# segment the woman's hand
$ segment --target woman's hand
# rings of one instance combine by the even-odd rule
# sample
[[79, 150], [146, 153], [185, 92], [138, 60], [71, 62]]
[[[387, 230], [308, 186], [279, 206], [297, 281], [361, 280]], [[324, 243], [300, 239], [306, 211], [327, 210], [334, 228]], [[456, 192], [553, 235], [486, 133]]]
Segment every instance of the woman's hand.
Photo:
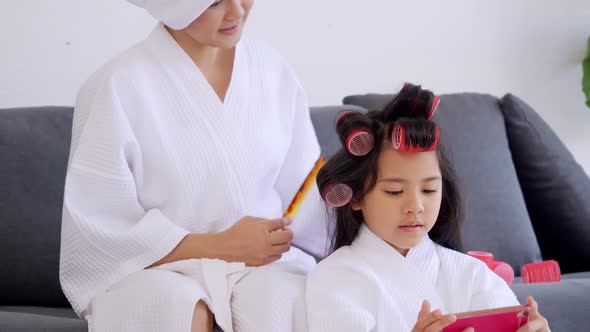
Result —
[[[415, 325], [411, 332], [437, 332], [441, 331], [446, 327], [452, 324], [456, 321], [456, 315], [443, 315], [439, 310], [435, 310], [431, 312], [430, 304], [428, 300], [424, 300]], [[462, 331], [465, 332], [473, 332], [473, 328], [468, 328]]]
[[293, 232], [285, 227], [291, 223], [291, 218], [273, 219], [272, 220], [253, 217], [244, 217], [237, 222], [230, 228], [220, 234], [220, 242], [222, 253], [222, 258], [229, 262], [243, 262], [250, 266], [260, 266], [265, 265], [280, 259], [283, 253], [289, 251], [291, 246], [290, 242], [293, 238]]
[[527, 323], [515, 332], [550, 332], [548, 321], [539, 313], [538, 308], [538, 304], [533, 298], [529, 296], [527, 300], [527, 305], [530, 309], [529, 318]]

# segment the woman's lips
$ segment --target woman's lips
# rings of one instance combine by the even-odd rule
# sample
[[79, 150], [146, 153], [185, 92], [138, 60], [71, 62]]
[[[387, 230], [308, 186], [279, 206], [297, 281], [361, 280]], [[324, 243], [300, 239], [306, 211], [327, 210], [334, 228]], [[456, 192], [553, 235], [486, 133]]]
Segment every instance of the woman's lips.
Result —
[[232, 35], [236, 34], [239, 30], [240, 25], [238, 24], [237, 24], [233, 26], [225, 29], [220, 29], [219, 31], [223, 34], [228, 35]]

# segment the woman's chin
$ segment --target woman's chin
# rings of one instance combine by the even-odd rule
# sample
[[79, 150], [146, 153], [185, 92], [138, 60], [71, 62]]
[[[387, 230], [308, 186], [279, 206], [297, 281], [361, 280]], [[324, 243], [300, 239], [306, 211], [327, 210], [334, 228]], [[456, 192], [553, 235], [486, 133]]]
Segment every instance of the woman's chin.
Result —
[[223, 49], [231, 49], [235, 47], [239, 42], [241, 38], [241, 33], [240, 35], [228, 37], [229, 36], [221, 36], [220, 38], [216, 38], [215, 41], [210, 44], [210, 46], [211, 46]]

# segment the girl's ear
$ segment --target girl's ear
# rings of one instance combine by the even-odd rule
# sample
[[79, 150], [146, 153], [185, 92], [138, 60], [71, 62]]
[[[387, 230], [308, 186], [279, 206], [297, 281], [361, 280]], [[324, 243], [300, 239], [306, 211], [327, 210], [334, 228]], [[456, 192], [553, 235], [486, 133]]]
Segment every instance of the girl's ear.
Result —
[[353, 199], [350, 204], [351, 204], [351, 208], [355, 211], [357, 211], [361, 210], [361, 202], [358, 200], [354, 198]]

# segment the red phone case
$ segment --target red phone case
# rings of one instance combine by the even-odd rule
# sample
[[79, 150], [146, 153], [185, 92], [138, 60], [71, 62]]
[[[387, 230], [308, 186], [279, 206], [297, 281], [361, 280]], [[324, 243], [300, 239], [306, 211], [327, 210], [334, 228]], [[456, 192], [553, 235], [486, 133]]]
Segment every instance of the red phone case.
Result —
[[517, 306], [478, 311], [457, 314], [457, 321], [443, 330], [443, 332], [460, 332], [467, 328], [472, 327], [478, 332], [514, 332], [519, 328], [527, 323], [528, 319], [528, 313], [526, 306]]

